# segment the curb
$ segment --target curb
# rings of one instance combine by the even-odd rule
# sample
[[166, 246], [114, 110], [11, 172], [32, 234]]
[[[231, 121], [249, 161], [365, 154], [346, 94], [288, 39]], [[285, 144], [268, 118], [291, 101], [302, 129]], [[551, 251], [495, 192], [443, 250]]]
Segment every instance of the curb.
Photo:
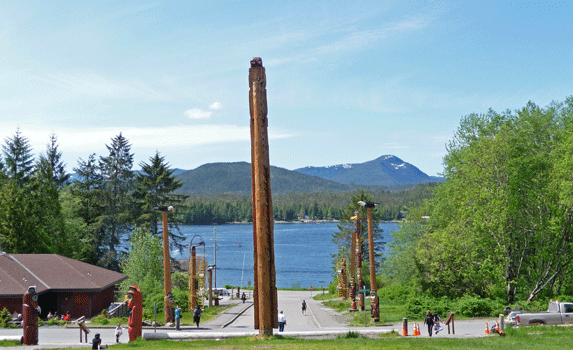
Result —
[[246, 306], [248, 307], [246, 307], [236, 315], [228, 322], [224, 324], [223, 324], [222, 328], [226, 328], [228, 326], [232, 323], [248, 309], [254, 305], [255, 304], [251, 303]]

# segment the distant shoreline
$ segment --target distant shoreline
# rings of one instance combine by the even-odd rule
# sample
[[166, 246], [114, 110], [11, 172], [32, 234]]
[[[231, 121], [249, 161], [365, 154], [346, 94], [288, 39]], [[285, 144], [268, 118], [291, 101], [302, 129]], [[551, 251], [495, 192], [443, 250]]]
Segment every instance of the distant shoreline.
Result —
[[[274, 221], [274, 223], [279, 224], [296, 224], [317, 223], [338, 223], [341, 221], [339, 220], [320, 220], [302, 219], [304, 220], [286, 221], [282, 221], [278, 220]], [[243, 221], [239, 222], [232, 222], [224, 224], [223, 225], [242, 225], [252, 224], [252, 222], [246, 222]]]

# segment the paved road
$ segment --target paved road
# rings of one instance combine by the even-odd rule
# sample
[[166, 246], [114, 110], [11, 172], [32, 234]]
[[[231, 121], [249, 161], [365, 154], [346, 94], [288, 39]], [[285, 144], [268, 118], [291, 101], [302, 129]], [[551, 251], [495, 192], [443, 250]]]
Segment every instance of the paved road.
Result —
[[[310, 292], [279, 291], [278, 295], [279, 303], [278, 308], [283, 311], [287, 319], [284, 335], [307, 337], [317, 337], [334, 336], [352, 331], [367, 335], [394, 331], [402, 333], [402, 324], [372, 327], [346, 327], [345, 317], [337, 313], [311, 298]], [[236, 304], [217, 318], [208, 322], [202, 323], [200, 329], [193, 326], [183, 327], [183, 331], [176, 331], [172, 329], [160, 328], [155, 332], [153, 328], [144, 328], [143, 333], [146, 338], [166, 338], [179, 339], [202, 338], [219, 338], [254, 335], [259, 333], [254, 328], [253, 305], [250, 299], [244, 304], [239, 301], [224, 300], [222, 304], [231, 303]], [[79, 328], [63, 328], [56, 326], [44, 326], [39, 329], [40, 346], [25, 347], [29, 349], [42, 349], [87, 346], [85, 343], [79, 344]], [[447, 335], [447, 328], [436, 337], [477, 337], [485, 335], [485, 323], [489, 321], [490, 325], [496, 320], [492, 319], [460, 321], [455, 321], [455, 334]], [[92, 332], [88, 337], [89, 342], [95, 333], [100, 333], [104, 343], [112, 345], [114, 341], [114, 328], [97, 328], [88, 326]], [[22, 329], [0, 329], [0, 336], [22, 336]], [[301, 309], [302, 299], [307, 301], [307, 314], [303, 315]], [[129, 340], [126, 330], [119, 341], [124, 343]], [[421, 323], [422, 337], [428, 337], [427, 331]], [[414, 321], [410, 321], [408, 332], [411, 336]], [[274, 334], [279, 334], [277, 329]]]

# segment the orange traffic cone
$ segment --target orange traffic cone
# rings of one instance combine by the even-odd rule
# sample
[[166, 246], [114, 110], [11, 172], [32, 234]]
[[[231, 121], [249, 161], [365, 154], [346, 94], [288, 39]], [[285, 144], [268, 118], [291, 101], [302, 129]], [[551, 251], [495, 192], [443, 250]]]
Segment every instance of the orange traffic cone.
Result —
[[418, 323], [416, 323], [416, 335], [419, 336], [421, 335], [420, 331], [420, 327]]
[[485, 334], [490, 334], [488, 323], [486, 323]]
[[496, 330], [499, 335], [499, 333], [500, 329], [498, 321], [496, 321]]

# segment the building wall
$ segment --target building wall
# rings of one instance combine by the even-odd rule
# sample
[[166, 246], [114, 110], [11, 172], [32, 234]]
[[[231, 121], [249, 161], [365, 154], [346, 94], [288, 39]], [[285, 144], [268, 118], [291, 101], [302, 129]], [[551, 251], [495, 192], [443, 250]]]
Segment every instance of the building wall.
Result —
[[24, 295], [17, 297], [4, 297], [0, 298], [0, 310], [7, 308], [10, 313], [13, 314], [14, 312], [18, 313], [22, 313], [23, 296]]
[[[113, 285], [99, 292], [73, 292], [69, 291], [63, 292], [50, 292], [42, 293], [39, 297], [39, 304], [42, 309], [41, 318], [47, 317], [48, 312], [52, 312], [57, 311], [60, 315], [64, 315], [68, 311], [72, 314], [72, 318], [78, 318], [82, 316], [89, 318], [101, 314], [102, 310], [107, 309], [114, 300], [114, 287]], [[22, 313], [23, 295], [15, 297], [0, 297], [0, 311], [5, 307], [12, 313]]]
[[91, 301], [92, 308], [91, 312], [93, 316], [101, 314], [102, 310], [107, 309], [114, 300], [114, 287], [113, 285], [101, 291], [93, 293], [92, 298], [92, 303]]
[[87, 318], [91, 318], [91, 305], [92, 295], [95, 293], [89, 292], [73, 292], [73, 311], [72, 318], [78, 318], [84, 316]]

